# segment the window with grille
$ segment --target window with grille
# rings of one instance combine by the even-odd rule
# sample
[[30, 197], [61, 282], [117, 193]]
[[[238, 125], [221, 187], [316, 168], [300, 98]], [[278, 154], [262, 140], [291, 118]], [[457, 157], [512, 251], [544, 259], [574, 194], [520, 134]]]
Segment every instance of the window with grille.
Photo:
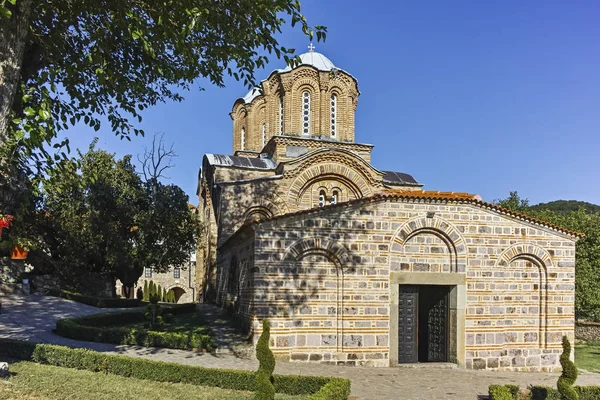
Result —
[[303, 135], [309, 135], [310, 133], [310, 92], [306, 91], [302, 93], [302, 131]]
[[330, 119], [331, 126], [330, 129], [332, 139], [333, 138], [335, 138], [337, 133], [337, 97], [336, 93], [331, 95], [330, 110], [331, 121]]
[[323, 207], [325, 205], [326, 195], [325, 191], [323, 190], [321, 190], [319, 194], [319, 207]]
[[241, 131], [241, 150], [245, 150], [245, 128], [242, 128]]
[[262, 144], [263, 148], [265, 146], [267, 137], [266, 132], [266, 125], [267, 124], [263, 123], [262, 128]]
[[174, 268], [173, 273], [173, 277], [176, 279], [180, 279], [180, 272], [181, 272], [180, 268]]
[[145, 277], [148, 277], [146, 278], [152, 277], [152, 269], [149, 267], [145, 267]]

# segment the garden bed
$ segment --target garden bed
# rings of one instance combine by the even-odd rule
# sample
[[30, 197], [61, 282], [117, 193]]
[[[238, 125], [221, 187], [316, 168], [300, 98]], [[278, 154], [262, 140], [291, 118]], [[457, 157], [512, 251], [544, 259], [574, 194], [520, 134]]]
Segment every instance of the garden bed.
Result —
[[78, 340], [106, 343], [144, 346], [145, 347], [159, 347], [177, 349], [197, 349], [211, 351], [215, 346], [215, 340], [212, 332], [196, 311], [195, 304], [163, 306], [163, 312], [173, 314], [173, 320], [156, 329], [148, 329], [145, 310], [137, 310], [97, 314], [78, 318], [69, 318], [59, 320], [56, 325], [55, 333], [61, 336]]
[[[73, 349], [61, 346], [34, 343], [0, 338], [0, 356], [23, 360], [32, 361], [37, 363], [102, 373], [159, 382], [179, 383], [255, 392], [255, 373], [251, 371], [214, 369], [148, 360], [117, 355], [109, 355], [85, 349]], [[346, 379], [327, 377], [311, 376], [274, 375], [275, 392], [295, 396], [306, 396], [312, 400], [346, 400], [350, 393], [350, 381]]]

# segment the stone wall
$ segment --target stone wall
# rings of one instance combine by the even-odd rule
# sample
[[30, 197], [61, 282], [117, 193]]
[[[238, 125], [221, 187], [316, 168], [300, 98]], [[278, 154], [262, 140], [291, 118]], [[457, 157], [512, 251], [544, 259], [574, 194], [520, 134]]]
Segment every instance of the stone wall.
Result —
[[575, 337], [578, 339], [588, 341], [600, 341], [600, 323], [596, 322], [578, 322], [575, 327]]
[[236, 236], [237, 240], [226, 243], [220, 250], [217, 262], [217, 282], [218, 294], [216, 300], [217, 304], [229, 312], [235, 314], [241, 327], [246, 331], [251, 331], [254, 312], [253, 301], [254, 303], [254, 285], [255, 281], [254, 276], [254, 231], [251, 229], [242, 229]]
[[58, 277], [51, 275], [37, 275], [32, 277], [31, 282], [31, 286], [33, 293], [41, 295], [47, 294], [51, 290], [60, 290], [61, 288], [60, 281]]
[[12, 293], [16, 291], [21, 292], [21, 277], [26, 271], [25, 262], [22, 260], [13, 260], [7, 257], [3, 258], [0, 258], [0, 293]]
[[464, 280], [458, 324], [458, 363], [466, 368], [516, 370], [550, 370], [560, 368], [558, 361], [562, 335], [574, 338], [574, 272], [575, 242], [568, 235], [518, 220], [473, 204], [454, 202], [390, 200], [343, 206], [268, 221], [257, 226], [255, 242], [254, 307], [256, 332], [260, 331], [259, 319], [270, 317], [272, 324], [273, 352], [295, 359], [381, 366], [392, 364], [397, 341], [397, 322], [391, 315], [397, 307], [397, 287], [403, 275], [462, 276]]

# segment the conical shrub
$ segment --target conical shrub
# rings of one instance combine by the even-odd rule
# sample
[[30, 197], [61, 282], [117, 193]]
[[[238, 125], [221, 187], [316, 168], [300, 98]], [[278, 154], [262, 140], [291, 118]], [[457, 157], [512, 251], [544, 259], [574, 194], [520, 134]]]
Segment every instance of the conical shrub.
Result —
[[563, 370], [561, 376], [558, 378], [557, 387], [562, 400], [578, 400], [579, 398], [578, 394], [573, 387], [578, 375], [578, 371], [574, 363], [570, 360], [571, 346], [567, 336], [563, 336], [562, 347], [563, 345], [563, 352], [560, 357], [560, 362]]
[[149, 300], [148, 287], [149, 289], [148, 281], [146, 280], [144, 281], [143, 294], [143, 301], [147, 301]]
[[259, 362], [259, 368], [256, 374], [256, 388], [255, 399], [260, 400], [273, 400], [275, 396], [275, 392], [273, 374], [275, 366], [275, 359], [273, 354], [269, 347], [270, 335], [270, 324], [266, 317], [263, 321], [263, 330], [256, 346], [256, 355]]

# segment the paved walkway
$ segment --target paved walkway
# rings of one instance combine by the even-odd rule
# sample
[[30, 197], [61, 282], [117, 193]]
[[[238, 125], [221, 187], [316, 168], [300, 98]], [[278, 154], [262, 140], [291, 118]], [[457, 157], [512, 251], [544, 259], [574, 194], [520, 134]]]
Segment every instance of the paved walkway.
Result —
[[[503, 384], [512, 383], [525, 387], [531, 384], [554, 386], [559, 374], [485, 371], [476, 371], [457, 369], [372, 368], [358, 367], [330, 366], [317, 364], [278, 362], [276, 366], [276, 373], [283, 374], [335, 376], [351, 379], [352, 383], [352, 395], [362, 399], [416, 399], [424, 399], [475, 400], [486, 394], [488, 386], [493, 383]], [[2, 301], [3, 305], [0, 317], [0, 337], [11, 337], [46, 343], [88, 348], [104, 352], [205, 367], [253, 370], [257, 369], [258, 363], [253, 359], [241, 359], [229, 354], [196, 354], [189, 351], [116, 345], [76, 341], [54, 335], [51, 331], [59, 318], [80, 316], [107, 311], [67, 300], [49, 297], [28, 296], [3, 296]], [[211, 321], [220, 321], [212, 326], [217, 332], [218, 341], [234, 334], [227, 324], [226, 319], [210, 306], [204, 305], [199, 307]], [[582, 372], [576, 382], [580, 385], [600, 385], [600, 374]]]

